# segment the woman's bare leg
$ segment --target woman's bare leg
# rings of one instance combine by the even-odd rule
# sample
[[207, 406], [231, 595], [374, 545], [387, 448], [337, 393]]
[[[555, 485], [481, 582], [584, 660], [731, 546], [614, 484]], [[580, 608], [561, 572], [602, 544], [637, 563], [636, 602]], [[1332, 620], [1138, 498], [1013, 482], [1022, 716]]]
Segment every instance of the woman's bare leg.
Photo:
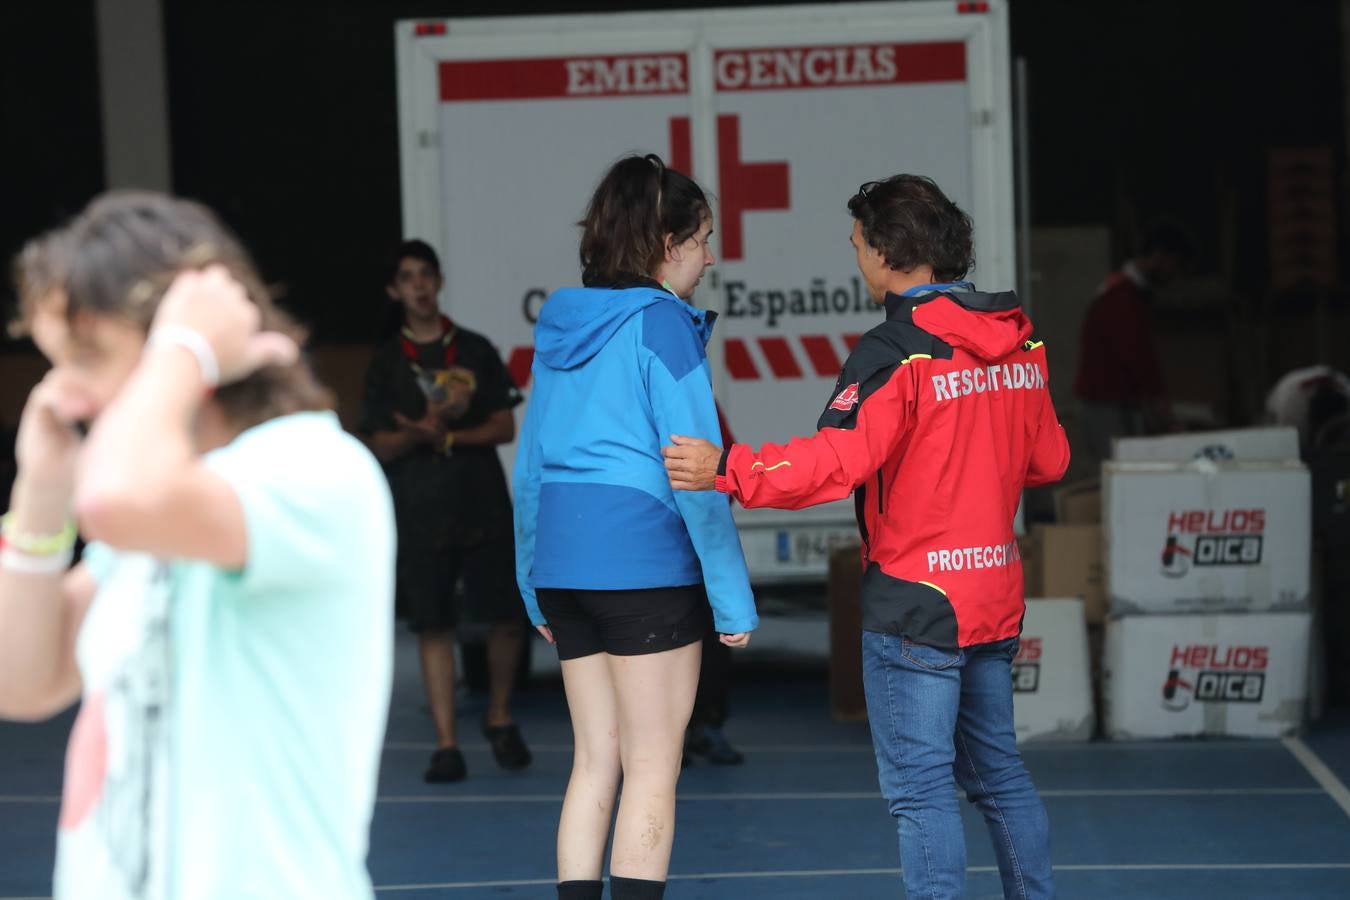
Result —
[[623, 788], [616, 822], [610, 868], [612, 875], [654, 881], [666, 881], [674, 834], [676, 782], [680, 773], [684, 737], [696, 694], [702, 647], [697, 641], [682, 648], [649, 655], [606, 657], [617, 697], [619, 750], [622, 762]]
[[619, 722], [615, 691], [607, 655], [600, 653], [561, 662], [565, 690], [573, 726], [575, 747], [573, 767], [562, 809], [557, 839], [558, 881], [596, 881], [602, 878], [603, 858], [613, 814], [615, 796], [620, 775]]

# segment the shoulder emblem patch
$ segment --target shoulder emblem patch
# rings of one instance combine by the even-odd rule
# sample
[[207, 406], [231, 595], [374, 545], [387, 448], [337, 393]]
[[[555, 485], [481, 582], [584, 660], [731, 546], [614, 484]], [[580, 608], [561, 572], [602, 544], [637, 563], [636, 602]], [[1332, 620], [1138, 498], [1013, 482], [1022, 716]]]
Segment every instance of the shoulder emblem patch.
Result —
[[858, 391], [859, 383], [853, 383], [844, 389], [830, 404], [830, 408], [845, 412], [851, 411], [859, 402]]

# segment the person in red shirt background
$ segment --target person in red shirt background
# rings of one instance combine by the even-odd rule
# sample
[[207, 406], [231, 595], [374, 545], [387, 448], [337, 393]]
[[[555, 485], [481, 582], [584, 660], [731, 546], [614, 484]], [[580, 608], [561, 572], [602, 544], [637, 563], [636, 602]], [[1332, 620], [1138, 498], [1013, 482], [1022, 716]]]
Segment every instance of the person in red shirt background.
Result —
[[1138, 252], [1105, 280], [1089, 309], [1082, 328], [1079, 363], [1073, 390], [1081, 405], [1081, 419], [1087, 452], [1098, 461], [1111, 459], [1113, 438], [1171, 430], [1173, 423], [1151, 323], [1154, 291], [1177, 277], [1193, 255], [1189, 237], [1173, 223], [1157, 223], [1148, 230]]

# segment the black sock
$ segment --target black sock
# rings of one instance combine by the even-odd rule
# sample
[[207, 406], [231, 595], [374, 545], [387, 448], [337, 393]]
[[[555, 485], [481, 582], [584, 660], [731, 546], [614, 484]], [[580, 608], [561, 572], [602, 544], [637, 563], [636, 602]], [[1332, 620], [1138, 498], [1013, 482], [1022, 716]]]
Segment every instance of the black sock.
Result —
[[615, 900], [662, 900], [666, 885], [665, 881], [653, 881], [623, 877], [611, 875], [610, 879], [611, 897]]
[[601, 900], [603, 887], [603, 882], [599, 880], [589, 881], [577, 881], [561, 882], [557, 884], [558, 900]]

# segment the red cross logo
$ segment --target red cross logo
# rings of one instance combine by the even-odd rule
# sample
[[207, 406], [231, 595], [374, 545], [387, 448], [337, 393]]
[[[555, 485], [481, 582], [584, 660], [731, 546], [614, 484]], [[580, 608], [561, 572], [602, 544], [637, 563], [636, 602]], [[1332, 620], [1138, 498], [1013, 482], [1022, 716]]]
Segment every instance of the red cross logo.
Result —
[[[722, 234], [721, 255], [726, 262], [744, 259], [744, 214], [753, 211], [789, 209], [789, 167], [786, 161], [762, 162], [742, 162], [740, 147], [740, 115], [726, 114], [717, 117], [719, 183], [722, 219], [718, 226]], [[689, 118], [673, 117], [670, 122], [671, 167], [679, 171], [692, 174], [692, 155]]]

